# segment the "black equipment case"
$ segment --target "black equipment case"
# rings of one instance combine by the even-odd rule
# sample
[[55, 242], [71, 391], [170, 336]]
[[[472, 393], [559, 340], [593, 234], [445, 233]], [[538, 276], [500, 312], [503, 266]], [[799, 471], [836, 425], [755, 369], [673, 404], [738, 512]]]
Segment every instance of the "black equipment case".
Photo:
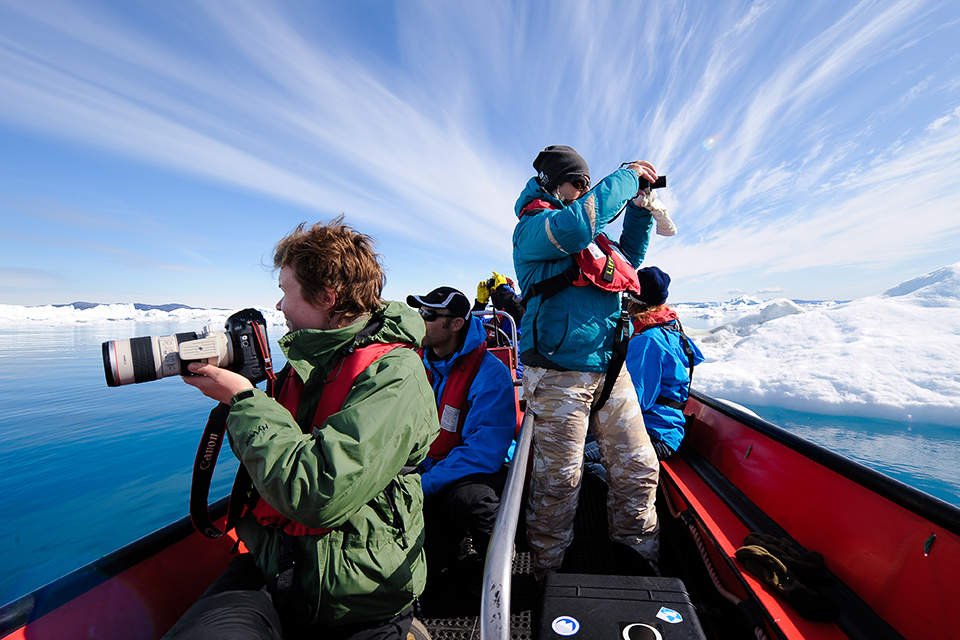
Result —
[[694, 608], [681, 580], [674, 578], [571, 574], [548, 574], [544, 587], [543, 609], [540, 624], [539, 640], [701, 640], [705, 638]]

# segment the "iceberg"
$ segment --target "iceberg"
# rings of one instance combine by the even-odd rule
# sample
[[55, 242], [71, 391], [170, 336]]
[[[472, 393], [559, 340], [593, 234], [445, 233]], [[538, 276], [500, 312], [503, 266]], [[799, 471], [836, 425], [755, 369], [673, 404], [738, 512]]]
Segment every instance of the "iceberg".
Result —
[[[778, 407], [812, 413], [955, 425], [960, 411], [960, 361], [951, 355], [960, 352], [960, 262], [893, 287], [881, 294], [842, 303], [799, 304], [781, 299], [767, 302], [736, 320], [708, 330], [689, 330], [707, 359], [695, 370], [693, 388], [709, 395], [743, 404]], [[683, 318], [683, 305], [676, 305]]]

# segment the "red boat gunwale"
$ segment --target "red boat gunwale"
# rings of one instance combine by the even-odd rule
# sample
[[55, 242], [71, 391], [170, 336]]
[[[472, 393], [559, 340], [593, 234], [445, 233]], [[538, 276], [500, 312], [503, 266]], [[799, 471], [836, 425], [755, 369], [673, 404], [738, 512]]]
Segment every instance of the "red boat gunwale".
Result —
[[[53, 638], [64, 640], [99, 638], [123, 638], [131, 640], [154, 640], [165, 633], [228, 565], [236, 539], [233, 531], [217, 540], [211, 540], [197, 534], [188, 516], [177, 521], [89, 564], [3, 607], [0, 611], [0, 639]], [[229, 498], [223, 498], [210, 506], [211, 517], [224, 524]]]
[[[960, 564], [960, 510], [926, 494], [807, 441], [750, 414], [692, 392], [687, 413], [694, 416], [683, 449], [685, 456], [664, 462], [661, 484], [679, 510], [692, 509], [686, 516], [701, 531], [723, 587], [744, 600], [752, 598], [761, 605], [768, 631], [779, 637], [865, 637], [944, 638], [960, 636], [960, 620], [955, 612], [953, 577]], [[841, 583], [823, 590], [828, 597], [848, 600], [861, 611], [846, 611], [836, 625], [807, 622], [740, 566], [732, 556], [747, 532], [771, 529], [794, 540], [805, 549], [822, 552], [826, 566]], [[762, 515], [751, 521], [751, 508]]]

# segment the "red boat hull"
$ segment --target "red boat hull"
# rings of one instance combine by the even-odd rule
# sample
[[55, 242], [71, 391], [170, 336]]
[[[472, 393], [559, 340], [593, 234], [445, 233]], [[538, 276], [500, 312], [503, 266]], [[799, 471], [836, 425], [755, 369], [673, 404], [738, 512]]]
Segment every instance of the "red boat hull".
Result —
[[[228, 565], [237, 538], [227, 535], [217, 540], [211, 540], [196, 533], [188, 517], [152, 534], [6, 606], [0, 613], [0, 628], [8, 639], [34, 639], [81, 640], [100, 639], [155, 640], [165, 633]], [[211, 507], [211, 513], [225, 514], [226, 499]]]
[[[705, 545], [723, 588], [742, 599], [761, 602], [768, 634], [790, 638], [872, 637], [935, 638], [960, 638], [960, 620], [955, 603], [958, 591], [954, 580], [960, 565], [960, 521], [956, 508], [796, 437], [745, 412], [739, 412], [694, 394], [687, 408], [694, 418], [683, 448], [698, 453], [695, 465], [688, 464], [686, 456], [664, 462], [660, 482], [677, 514], [688, 510], [687, 517]], [[845, 614], [835, 625], [808, 621], [747, 571], [733, 556], [747, 532], [765, 526], [780, 527], [776, 532], [822, 554], [826, 568], [849, 590], [855, 607], [865, 610]], [[755, 507], [763, 516], [751, 522], [751, 509]]]
[[[737, 609], [770, 638], [832, 638], [897, 639], [960, 638], [960, 619], [953, 603], [958, 592], [954, 578], [960, 568], [960, 510], [794, 436], [750, 414], [693, 393], [687, 409], [693, 415], [682, 452], [662, 464], [661, 485], [671, 511], [687, 525], [722, 594], [742, 605]], [[115, 639], [155, 639], [163, 635], [229, 563], [235, 539], [227, 536], [213, 542], [195, 533], [187, 517], [0, 609], [0, 638]], [[750, 531], [768, 531], [793, 540], [804, 549], [819, 551], [838, 584], [824, 593], [841, 605], [843, 613], [835, 624], [804, 620], [786, 601], [745, 570], [733, 555]], [[210, 508], [221, 524], [228, 504], [225, 498]]]

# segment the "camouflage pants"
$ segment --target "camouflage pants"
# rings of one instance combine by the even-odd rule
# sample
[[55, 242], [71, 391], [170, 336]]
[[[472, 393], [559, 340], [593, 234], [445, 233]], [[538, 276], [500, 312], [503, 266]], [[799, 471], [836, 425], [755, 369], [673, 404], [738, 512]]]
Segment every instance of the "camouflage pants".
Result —
[[582, 475], [584, 441], [589, 427], [594, 433], [607, 474], [608, 492], [607, 504], [610, 538], [631, 547], [656, 564], [659, 553], [659, 524], [654, 506], [659, 473], [659, 464], [644, 425], [635, 389], [624, 366], [604, 407], [591, 417], [590, 406], [602, 388], [605, 373], [559, 371], [526, 366], [523, 381], [527, 408], [535, 413], [532, 449], [532, 468], [526, 516], [526, 528], [534, 572], [539, 577], [559, 568], [573, 536], [573, 525]]

